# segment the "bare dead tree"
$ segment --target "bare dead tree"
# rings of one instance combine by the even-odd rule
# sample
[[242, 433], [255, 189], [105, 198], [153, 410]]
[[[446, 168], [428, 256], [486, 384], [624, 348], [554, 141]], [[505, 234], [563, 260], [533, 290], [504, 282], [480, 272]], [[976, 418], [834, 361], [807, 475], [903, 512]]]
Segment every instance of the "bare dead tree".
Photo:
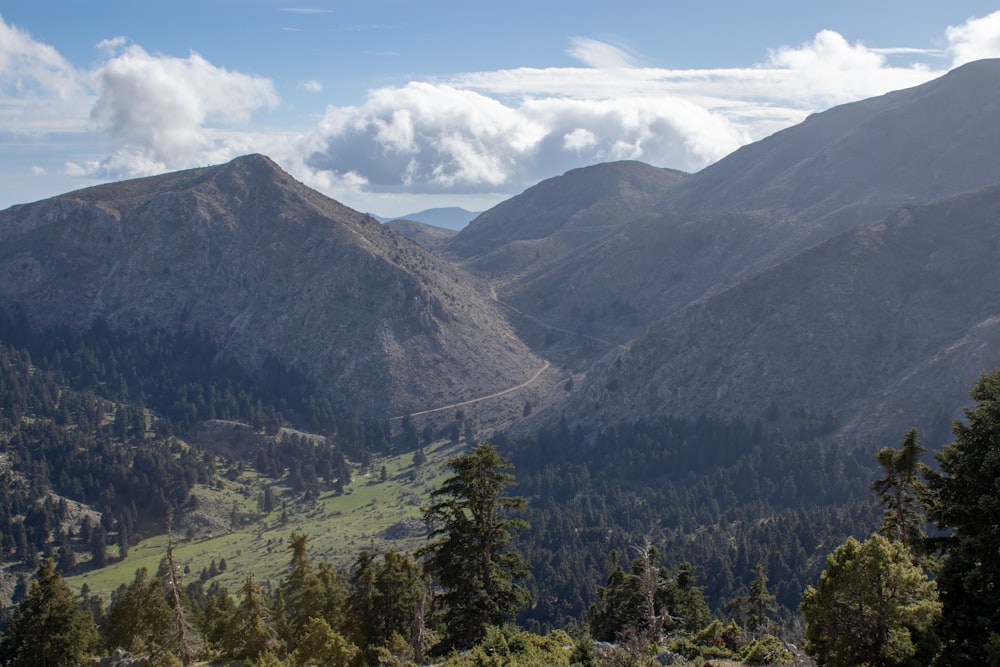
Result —
[[186, 665], [191, 664], [197, 656], [201, 648], [201, 642], [196, 630], [188, 619], [182, 603], [180, 578], [173, 551], [172, 526], [172, 510], [167, 515], [167, 534], [168, 538], [167, 553], [168, 570], [167, 584], [170, 595], [173, 612], [173, 635], [171, 643], [174, 654]]

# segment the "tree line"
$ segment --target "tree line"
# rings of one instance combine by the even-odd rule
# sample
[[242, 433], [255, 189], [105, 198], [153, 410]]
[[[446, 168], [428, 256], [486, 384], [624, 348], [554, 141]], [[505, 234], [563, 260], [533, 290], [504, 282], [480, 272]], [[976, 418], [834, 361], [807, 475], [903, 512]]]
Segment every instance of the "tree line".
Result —
[[[108, 548], [116, 546], [121, 556], [141, 538], [163, 531], [166, 514], [188, 510], [194, 486], [213, 484], [220, 468], [237, 464], [255, 466], [259, 472], [305, 498], [318, 496], [321, 481], [341, 491], [351, 480], [347, 456], [363, 462], [392, 449], [388, 420], [334, 415], [330, 403], [314, 398], [311, 386], [298, 374], [268, 359], [256, 374], [220, 357], [216, 348], [201, 332], [111, 332], [101, 320], [80, 335], [63, 329], [37, 332], [0, 311], [0, 481], [0, 560], [22, 564], [33, 571], [42, 558], [53, 558], [66, 573], [79, 564], [99, 568], [109, 560]], [[213, 418], [242, 420], [271, 437], [248, 460], [240, 462], [186, 445], [179, 438], [194, 422]], [[317, 440], [277, 434], [284, 423], [301, 427], [322, 427], [326, 437]], [[71, 521], [71, 510], [80, 503], [90, 509]]]
[[[449, 570], [431, 573], [437, 553], [370, 555], [369, 581], [379, 581], [378, 568], [414, 570], [433, 581], [423, 616], [438, 650], [488, 646], [512, 656], [512, 645], [538, 647], [559, 628], [572, 628], [580, 660], [588, 655], [586, 636], [615, 640], [639, 656], [656, 633], [678, 652], [702, 658], [739, 655], [750, 646], [780, 657], [777, 635], [795, 626], [804, 589], [807, 648], [830, 664], [988, 664], [998, 656], [995, 617], [994, 528], [997, 380], [993, 373], [979, 382], [972, 394], [978, 404], [954, 430], [956, 441], [940, 452], [936, 471], [922, 466], [919, 433], [908, 433], [902, 447], [873, 452], [872, 444], [774, 441], [758, 423], [697, 419], [621, 424], [588, 434], [563, 422], [526, 439], [494, 435], [501, 485], [513, 491], [501, 505], [510, 577], [487, 589], [508, 601], [498, 620], [458, 632], [472, 611], [491, 608], [493, 597], [463, 606], [464, 594], [447, 598]], [[171, 434], [196, 420], [227, 415], [253, 422], [265, 433], [284, 423], [318, 426], [327, 439], [276, 439], [248, 463], [307, 498], [320, 482], [350, 481], [345, 457], [370, 461], [373, 453], [415, 448], [415, 457], [435, 433], [418, 433], [410, 419], [395, 443], [386, 420], [336, 416], [299, 375], [270, 361], [259, 376], [224, 361], [201, 334], [112, 334], [100, 322], [83, 337], [59, 331], [28, 335], [9, 319], [0, 323], [0, 335], [23, 346], [0, 345], [0, 442], [6, 462], [0, 504], [3, 555], [55, 580], [85, 550], [97, 566], [115, 541], [121, 553], [158, 518], [183, 509], [192, 486], [212, 481], [219, 458], [180, 444]], [[814, 610], [829, 611], [844, 582], [890, 574], [915, 583], [905, 623], [863, 623], [879, 632], [857, 655], [825, 656], [822, 637], [836, 636], [837, 619], [816, 620]], [[253, 586], [226, 603], [220, 589], [185, 589], [182, 607], [195, 621], [213, 599], [213, 618], [242, 605]], [[364, 637], [330, 617], [326, 624], [370, 662], [373, 648], [403, 651], [399, 639], [411, 636], [395, 621], [396, 639]], [[253, 581], [274, 623], [285, 614], [280, 590]], [[215, 656], [228, 656], [221, 637], [243, 633], [192, 625]], [[469, 516], [448, 503], [427, 516], [435, 540], [451, 536], [452, 528], [433, 533], [448, 517]], [[295, 633], [285, 630], [270, 652], [278, 662], [292, 660]], [[320, 562], [314, 568], [351, 595], [352, 575]], [[68, 533], [66, 519], [74, 510], [66, 497], [99, 509]], [[455, 443], [463, 426], [470, 442], [476, 433], [464, 415], [448, 428]], [[879, 526], [878, 508], [867, 488], [871, 479], [884, 512], [879, 536], [860, 540]], [[861, 633], [855, 619], [869, 616], [847, 614], [843, 632]], [[845, 651], [864, 642], [850, 634], [835, 645]], [[143, 580], [174, 581], [167, 568]], [[186, 346], [201, 360], [184, 370]], [[507, 460], [520, 472], [517, 478], [503, 476]], [[880, 594], [850, 604], [874, 604], [888, 595]], [[19, 593], [20, 610], [34, 589]], [[920, 530], [928, 520], [934, 528], [929, 538]]]
[[[589, 615], [589, 626], [569, 634], [561, 629], [539, 636], [512, 625], [518, 611], [531, 601], [525, 584], [529, 566], [515, 546], [514, 535], [528, 526], [516, 515], [525, 499], [509, 494], [515, 480], [511, 464], [490, 445], [483, 444], [447, 463], [451, 472], [437, 488], [423, 512], [430, 529], [427, 544], [412, 555], [363, 549], [345, 576], [329, 563], [312, 560], [306, 535], [291, 533], [287, 574], [272, 587], [247, 576], [237, 598], [218, 585], [205, 590], [199, 581], [180, 591], [171, 545], [156, 575], [139, 568], [132, 583], [116, 590], [106, 611], [93, 599], [78, 601], [63, 582], [52, 560], [44, 560], [26, 598], [15, 608], [0, 643], [0, 661], [8, 665], [77, 665], [94, 655], [121, 649], [150, 656], [155, 665], [186, 664], [206, 659], [226, 664], [308, 666], [415, 665], [431, 660], [453, 667], [489, 664], [552, 665], [646, 664], [653, 647], [668, 639], [670, 648], [687, 657], [760, 655], [764, 646], [781, 647], [774, 636], [763, 632], [771, 607], [765, 579], [758, 573], [758, 586], [746, 602], [753, 629], [713, 621], [691, 566], [684, 565], [671, 573], [662, 567], [654, 548], [646, 548], [628, 571], [615, 567]], [[593, 638], [613, 638], [621, 644], [602, 659]], [[787, 663], [789, 656], [781, 650], [767, 664]]]

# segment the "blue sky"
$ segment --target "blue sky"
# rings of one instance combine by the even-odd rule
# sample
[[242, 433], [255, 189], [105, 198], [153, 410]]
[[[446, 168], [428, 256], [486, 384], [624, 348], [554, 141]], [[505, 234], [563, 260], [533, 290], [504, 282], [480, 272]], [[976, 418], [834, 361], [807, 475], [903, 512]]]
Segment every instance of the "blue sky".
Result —
[[995, 3], [960, 0], [811, 3], [776, 0], [677, 2], [673, 0], [446, 2], [399, 0], [280, 2], [273, 0], [35, 0], [0, 5], [0, 208], [98, 183], [219, 162], [253, 151], [268, 154], [299, 179], [359, 210], [390, 216], [446, 204], [481, 210], [545, 178], [578, 166], [616, 159], [637, 159], [660, 166], [696, 170], [817, 110], [924, 82], [970, 60], [1000, 56], [1000, 10]]

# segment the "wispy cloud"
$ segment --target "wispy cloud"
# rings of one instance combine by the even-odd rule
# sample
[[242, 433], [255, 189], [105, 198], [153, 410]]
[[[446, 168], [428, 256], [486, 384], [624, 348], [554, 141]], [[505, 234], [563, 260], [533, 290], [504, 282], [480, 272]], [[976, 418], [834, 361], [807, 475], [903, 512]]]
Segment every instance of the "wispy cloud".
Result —
[[300, 83], [298, 87], [302, 90], [313, 93], [317, 93], [322, 92], [324, 86], [320, 82], [313, 80], [307, 80]]
[[609, 43], [584, 37], [573, 37], [567, 50], [568, 54], [588, 67], [609, 69], [637, 67], [636, 60], [622, 48]]
[[86, 73], [78, 71], [53, 47], [33, 39], [28, 32], [7, 24], [0, 17], [0, 127], [10, 132], [28, 134], [67, 131], [85, 131], [87, 123], [87, 111], [94, 100], [92, 92], [88, 86]]

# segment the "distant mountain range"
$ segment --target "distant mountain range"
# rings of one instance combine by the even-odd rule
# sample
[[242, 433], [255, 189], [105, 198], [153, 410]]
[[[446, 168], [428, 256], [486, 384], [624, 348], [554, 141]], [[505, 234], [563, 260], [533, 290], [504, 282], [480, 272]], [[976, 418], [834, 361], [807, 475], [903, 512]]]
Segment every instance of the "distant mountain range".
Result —
[[472, 212], [460, 207], [438, 207], [396, 217], [382, 217], [376, 216], [379, 221], [385, 223], [397, 220], [407, 220], [445, 229], [454, 230], [459, 230], [463, 228], [479, 214], [479, 212]]
[[341, 405], [354, 411], [392, 413], [437, 408], [496, 394], [535, 406], [525, 425], [551, 424], [562, 418], [590, 426], [657, 415], [744, 417], [785, 433], [898, 437], [908, 424], [943, 434], [978, 373], [1000, 364], [1000, 123], [1000, 60], [974, 62], [922, 86], [830, 109], [690, 175], [632, 161], [594, 165], [543, 182], [479, 215], [452, 209], [426, 211], [383, 225], [300, 185], [263, 156], [248, 156], [224, 165], [102, 186], [0, 212], [0, 307], [22, 313], [38, 326], [83, 326], [97, 316], [121, 327], [197, 325], [212, 335], [226, 352], [253, 365], [268, 353], [305, 370]]

